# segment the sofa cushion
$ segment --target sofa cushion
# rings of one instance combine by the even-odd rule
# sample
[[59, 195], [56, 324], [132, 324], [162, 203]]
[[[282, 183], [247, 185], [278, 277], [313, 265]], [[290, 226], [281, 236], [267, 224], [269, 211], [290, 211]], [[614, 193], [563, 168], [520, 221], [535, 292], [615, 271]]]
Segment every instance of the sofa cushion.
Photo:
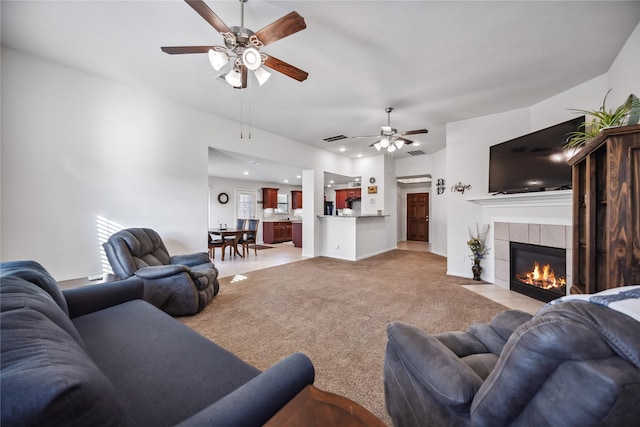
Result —
[[1, 374], [0, 379], [2, 415], [0, 425], [41, 426], [57, 426], [122, 425], [124, 414], [115, 397], [115, 392], [112, 385], [83, 349], [82, 341], [63, 311], [43, 289], [18, 277], [2, 277], [1, 290]]
[[134, 300], [93, 313], [72, 319], [87, 346], [88, 352], [97, 365], [109, 378], [118, 392], [118, 397], [127, 414], [131, 416], [132, 425], [141, 426], [175, 425], [212, 404], [258, 375], [260, 371], [244, 362], [237, 357], [143, 300]]
[[19, 277], [36, 285], [47, 292], [68, 316], [68, 309], [66, 301], [59, 288], [56, 281], [41, 264], [30, 260], [14, 261], [2, 263], [2, 267], [0, 277], [4, 278], [9, 277]]

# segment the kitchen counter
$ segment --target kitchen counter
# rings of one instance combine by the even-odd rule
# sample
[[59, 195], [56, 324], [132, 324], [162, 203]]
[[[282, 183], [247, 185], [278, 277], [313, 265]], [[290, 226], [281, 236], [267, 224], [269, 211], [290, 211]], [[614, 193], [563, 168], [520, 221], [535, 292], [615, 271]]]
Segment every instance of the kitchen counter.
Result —
[[390, 215], [375, 215], [341, 216], [317, 215], [321, 226], [322, 241], [321, 255], [329, 257], [354, 261], [392, 250], [396, 242], [389, 242], [385, 235]]
[[367, 215], [318, 215], [318, 218], [369, 218], [381, 218], [390, 216], [388, 215], [376, 215], [371, 214]]

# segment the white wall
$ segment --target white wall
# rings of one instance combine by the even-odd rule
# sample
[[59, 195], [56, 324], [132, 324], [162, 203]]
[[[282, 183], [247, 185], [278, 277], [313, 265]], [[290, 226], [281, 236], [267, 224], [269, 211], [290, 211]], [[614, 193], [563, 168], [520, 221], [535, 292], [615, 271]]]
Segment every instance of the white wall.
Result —
[[[361, 177], [362, 182], [361, 193], [361, 215], [373, 215], [377, 213], [377, 210], [385, 210], [385, 205], [387, 201], [385, 195], [385, 155], [372, 156], [354, 159], [354, 174]], [[368, 186], [377, 186], [377, 193], [373, 194], [368, 194]], [[372, 185], [369, 180], [372, 176], [377, 181]], [[396, 180], [392, 177], [389, 182], [393, 184]], [[391, 212], [383, 212], [386, 214], [391, 214]]]
[[608, 99], [609, 105], [616, 106], [622, 104], [631, 92], [640, 98], [640, 23], [625, 44], [611, 66], [606, 76], [608, 88], [612, 88], [612, 91]]
[[[206, 250], [208, 176], [207, 171], [208, 146], [245, 153], [276, 161], [283, 151], [293, 163], [312, 169], [329, 169], [351, 176], [352, 163], [350, 159], [254, 129], [252, 141], [239, 140], [237, 123], [135, 89], [3, 47], [1, 53], [2, 112], [2, 202], [0, 247], [2, 260], [31, 259], [39, 261], [59, 280], [97, 274], [102, 271], [98, 217], [114, 222], [113, 227], [142, 226], [157, 229], [172, 254]], [[322, 200], [322, 193], [306, 195]], [[212, 142], [211, 134], [219, 136]]]
[[[431, 251], [442, 256], [446, 256], [447, 252], [447, 228], [448, 224], [447, 213], [447, 199], [453, 195], [450, 191], [451, 182], [446, 180], [447, 150], [444, 149], [437, 152], [432, 155], [433, 162], [431, 194], [430, 201], [430, 235]], [[442, 194], [437, 195], [436, 183], [439, 178], [445, 179], [445, 184], [446, 188]]]
[[447, 273], [453, 275], [467, 277], [471, 277], [469, 253], [466, 243], [469, 237], [469, 227], [475, 228], [475, 223], [482, 223], [482, 209], [474, 203], [466, 201], [467, 197], [482, 195], [488, 192], [489, 147], [496, 144], [529, 132], [529, 113], [528, 108], [447, 124], [447, 146], [446, 161], [447, 169], [446, 184], [449, 189], [458, 182], [472, 187], [463, 193], [446, 191], [447, 215]]
[[[421, 175], [430, 174], [433, 168], [433, 159], [432, 155], [427, 154], [416, 156], [404, 157], [396, 159], [395, 163], [396, 173], [397, 177], [405, 177]], [[406, 147], [402, 148], [406, 150]]]

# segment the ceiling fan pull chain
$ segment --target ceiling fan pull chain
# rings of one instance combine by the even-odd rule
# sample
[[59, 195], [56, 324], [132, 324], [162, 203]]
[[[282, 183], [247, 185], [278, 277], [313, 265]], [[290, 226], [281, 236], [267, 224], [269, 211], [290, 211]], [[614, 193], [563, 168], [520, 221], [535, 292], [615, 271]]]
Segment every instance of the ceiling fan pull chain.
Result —
[[239, 89], [240, 93], [240, 139], [243, 139], [243, 104], [244, 106], [243, 99], [243, 89], [241, 88]]
[[251, 124], [252, 118], [252, 107], [251, 103], [252, 87], [254, 85], [248, 85], [249, 87], [249, 91], [248, 98], [249, 96], [248, 105], [248, 111], [249, 109], [248, 116], [248, 129], [249, 127], [248, 134], [248, 139], [251, 139], [251, 132], [252, 128]]

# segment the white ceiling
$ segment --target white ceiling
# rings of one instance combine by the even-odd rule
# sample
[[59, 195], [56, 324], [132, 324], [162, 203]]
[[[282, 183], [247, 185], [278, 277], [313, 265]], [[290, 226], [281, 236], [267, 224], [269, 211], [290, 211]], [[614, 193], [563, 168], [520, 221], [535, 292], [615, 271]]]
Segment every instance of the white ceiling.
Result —
[[[387, 120], [385, 107], [392, 106], [391, 124], [400, 131], [427, 128], [430, 133], [412, 137], [420, 146], [409, 146], [429, 154], [445, 147], [445, 123], [528, 106], [605, 73], [640, 19], [640, 1], [331, 1], [320, 0], [288, 1], [249, 0], [245, 5], [245, 26], [256, 31], [293, 10], [305, 18], [307, 29], [266, 46], [263, 51], [308, 72], [309, 78], [301, 83], [276, 72], [262, 88], [252, 79], [245, 93], [245, 124], [250, 117], [251, 126], [338, 153], [342, 146], [344, 156], [373, 155], [378, 153], [368, 145], [375, 139], [348, 139], [333, 143], [324, 143], [323, 138], [342, 134], [348, 136], [375, 135]], [[222, 37], [184, 1], [1, 1], [2, 44], [87, 72], [111, 79], [239, 122], [241, 92], [230, 87], [210, 68], [206, 55], [167, 55], [160, 50], [160, 46], [222, 45]], [[229, 26], [240, 25], [240, 2], [236, 0], [206, 0], [207, 5]], [[407, 148], [394, 152], [395, 157], [407, 156]], [[270, 177], [269, 181], [280, 182], [280, 178]]]

